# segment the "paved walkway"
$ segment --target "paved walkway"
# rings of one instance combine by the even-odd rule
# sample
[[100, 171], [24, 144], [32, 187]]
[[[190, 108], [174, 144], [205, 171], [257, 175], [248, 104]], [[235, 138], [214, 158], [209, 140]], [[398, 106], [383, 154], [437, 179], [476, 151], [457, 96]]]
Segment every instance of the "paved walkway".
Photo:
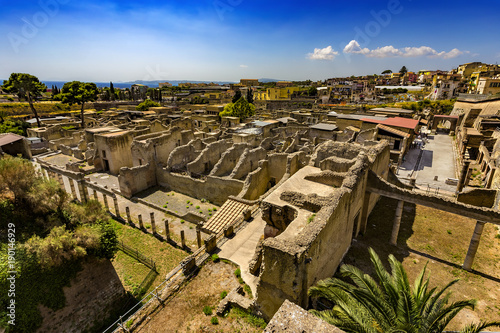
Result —
[[250, 262], [254, 255], [256, 247], [261, 237], [264, 233], [264, 229], [266, 222], [262, 219], [259, 213], [245, 228], [237, 233], [234, 238], [227, 241], [221, 248], [219, 255], [219, 257], [230, 260], [240, 266], [241, 274], [242, 278], [251, 288], [253, 295], [256, 295], [256, 285], [259, 278], [249, 273], [248, 268]]
[[[407, 154], [404, 161], [398, 171], [398, 176], [403, 180], [408, 180], [411, 176], [413, 170], [415, 170], [413, 175], [416, 179], [416, 184], [420, 189], [425, 190], [429, 187], [434, 190], [438, 189], [453, 193], [455, 192], [456, 186], [445, 184], [446, 178], [456, 178], [455, 166], [452, 137], [445, 134], [436, 134], [428, 137], [428, 141], [422, 149], [422, 154], [419, 162], [418, 159], [421, 149], [417, 148], [411, 149]], [[437, 180], [434, 179], [437, 175]]]

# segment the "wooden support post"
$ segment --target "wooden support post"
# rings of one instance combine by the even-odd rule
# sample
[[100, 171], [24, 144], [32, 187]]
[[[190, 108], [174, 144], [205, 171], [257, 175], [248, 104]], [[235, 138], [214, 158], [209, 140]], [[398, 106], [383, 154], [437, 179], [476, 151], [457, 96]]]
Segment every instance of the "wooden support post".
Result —
[[144, 226], [142, 218], [142, 215], [140, 214], [138, 215], [139, 225], [141, 229], [145, 229]]
[[185, 246], [185, 237], [184, 230], [181, 230], [180, 234], [181, 236], [181, 240], [182, 248], [185, 248], [186, 244]]
[[118, 201], [116, 195], [115, 197], [114, 195], [113, 200], [115, 211], [115, 213], [116, 217], [120, 218], [121, 217], [120, 215]]
[[128, 206], [127, 205], [126, 210], [127, 222], [130, 224], [132, 224], [131, 216], [130, 214], [130, 210]]
[[394, 219], [392, 234], [390, 243], [393, 245], [397, 246], [397, 241], [401, 220], [404, 203], [404, 201], [400, 200], [397, 205], [396, 211]]
[[197, 240], [198, 248], [201, 248], [202, 246], [201, 231], [197, 226], [196, 232], [197, 236]]
[[171, 240], [170, 239], [169, 224], [168, 218], [167, 220], [166, 218], [164, 223], [165, 229], [165, 233], [167, 241]]
[[470, 271], [477, 251], [479, 246], [481, 235], [483, 231], [485, 223], [481, 221], [477, 221], [471, 240], [467, 254], [463, 265], [463, 269]]
[[368, 213], [370, 199], [372, 194], [369, 192], [365, 192], [363, 203], [361, 219], [361, 222], [360, 233], [364, 235], [366, 232], [368, 218], [369, 212]]
[[150, 218], [152, 230], [152, 233], [154, 234], [158, 233], [156, 232], [156, 228], [155, 221], [154, 212], [151, 212], [150, 214]]

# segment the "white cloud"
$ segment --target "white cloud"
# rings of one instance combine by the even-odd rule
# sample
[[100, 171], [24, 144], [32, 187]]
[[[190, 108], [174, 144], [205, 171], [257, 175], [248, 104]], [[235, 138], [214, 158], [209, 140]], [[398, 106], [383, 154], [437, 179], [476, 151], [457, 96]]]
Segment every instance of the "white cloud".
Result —
[[391, 45], [381, 47], [371, 50], [367, 48], [361, 48], [359, 44], [356, 40], [353, 40], [345, 46], [343, 53], [362, 54], [368, 57], [384, 58], [391, 57], [421, 57], [425, 56], [429, 57], [438, 58], [449, 59], [457, 57], [468, 52], [466, 51], [461, 51], [455, 48], [448, 52], [443, 51], [439, 52], [429, 46], [411, 47], [406, 47], [399, 49]]
[[335, 56], [339, 54], [338, 52], [333, 50], [332, 46], [328, 46], [322, 49], [318, 48], [315, 48], [313, 53], [309, 53], [307, 57], [312, 60], [332, 60], [336, 57]]
[[356, 40], [351, 40], [345, 47], [343, 51], [345, 53], [363, 54], [367, 54], [371, 52], [370, 51], [368, 48], [364, 48], [362, 49], [359, 44]]
[[246, 65], [242, 65], [244, 64], [238, 66], [241, 68], [248, 68], [248, 66]]

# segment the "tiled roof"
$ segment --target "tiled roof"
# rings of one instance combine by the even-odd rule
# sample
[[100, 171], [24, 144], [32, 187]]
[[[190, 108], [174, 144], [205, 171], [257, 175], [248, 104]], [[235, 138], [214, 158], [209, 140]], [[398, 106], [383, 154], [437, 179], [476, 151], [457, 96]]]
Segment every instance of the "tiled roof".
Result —
[[12, 133], [8, 133], [4, 134], [0, 134], [0, 146], [6, 145], [17, 141], [22, 139], [25, 137]]
[[403, 137], [409, 138], [410, 136], [410, 134], [390, 127], [380, 124], [376, 126], [378, 127], [378, 128], [387, 132]]
[[241, 202], [234, 200], [230, 198], [226, 201], [216, 213], [207, 222], [204, 226], [204, 230], [205, 229], [216, 234], [218, 233], [228, 226], [234, 223], [237, 219], [241, 217], [244, 211], [251, 208], [251, 206]]
[[393, 117], [395, 118], [389, 118], [381, 123], [384, 125], [389, 126], [390, 126], [406, 128], [411, 129], [415, 129], [419, 122], [418, 120], [407, 118], [397, 117]]

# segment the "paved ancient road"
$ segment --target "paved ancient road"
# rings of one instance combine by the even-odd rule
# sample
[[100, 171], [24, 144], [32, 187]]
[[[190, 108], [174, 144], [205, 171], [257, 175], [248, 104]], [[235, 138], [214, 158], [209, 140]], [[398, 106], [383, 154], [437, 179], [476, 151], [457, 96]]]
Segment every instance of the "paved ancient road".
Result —
[[[429, 135], [428, 142], [422, 150], [422, 156], [419, 164], [416, 170], [416, 183], [418, 187], [425, 190], [429, 186], [433, 189], [438, 189], [455, 193], [456, 186], [444, 184], [447, 178], [456, 178], [454, 157], [453, 148], [453, 139], [449, 135], [443, 134]], [[398, 173], [398, 177], [407, 178], [417, 162], [420, 149], [415, 148], [410, 150], [405, 158], [405, 162], [401, 166]], [[437, 181], [433, 179], [437, 176]]]

